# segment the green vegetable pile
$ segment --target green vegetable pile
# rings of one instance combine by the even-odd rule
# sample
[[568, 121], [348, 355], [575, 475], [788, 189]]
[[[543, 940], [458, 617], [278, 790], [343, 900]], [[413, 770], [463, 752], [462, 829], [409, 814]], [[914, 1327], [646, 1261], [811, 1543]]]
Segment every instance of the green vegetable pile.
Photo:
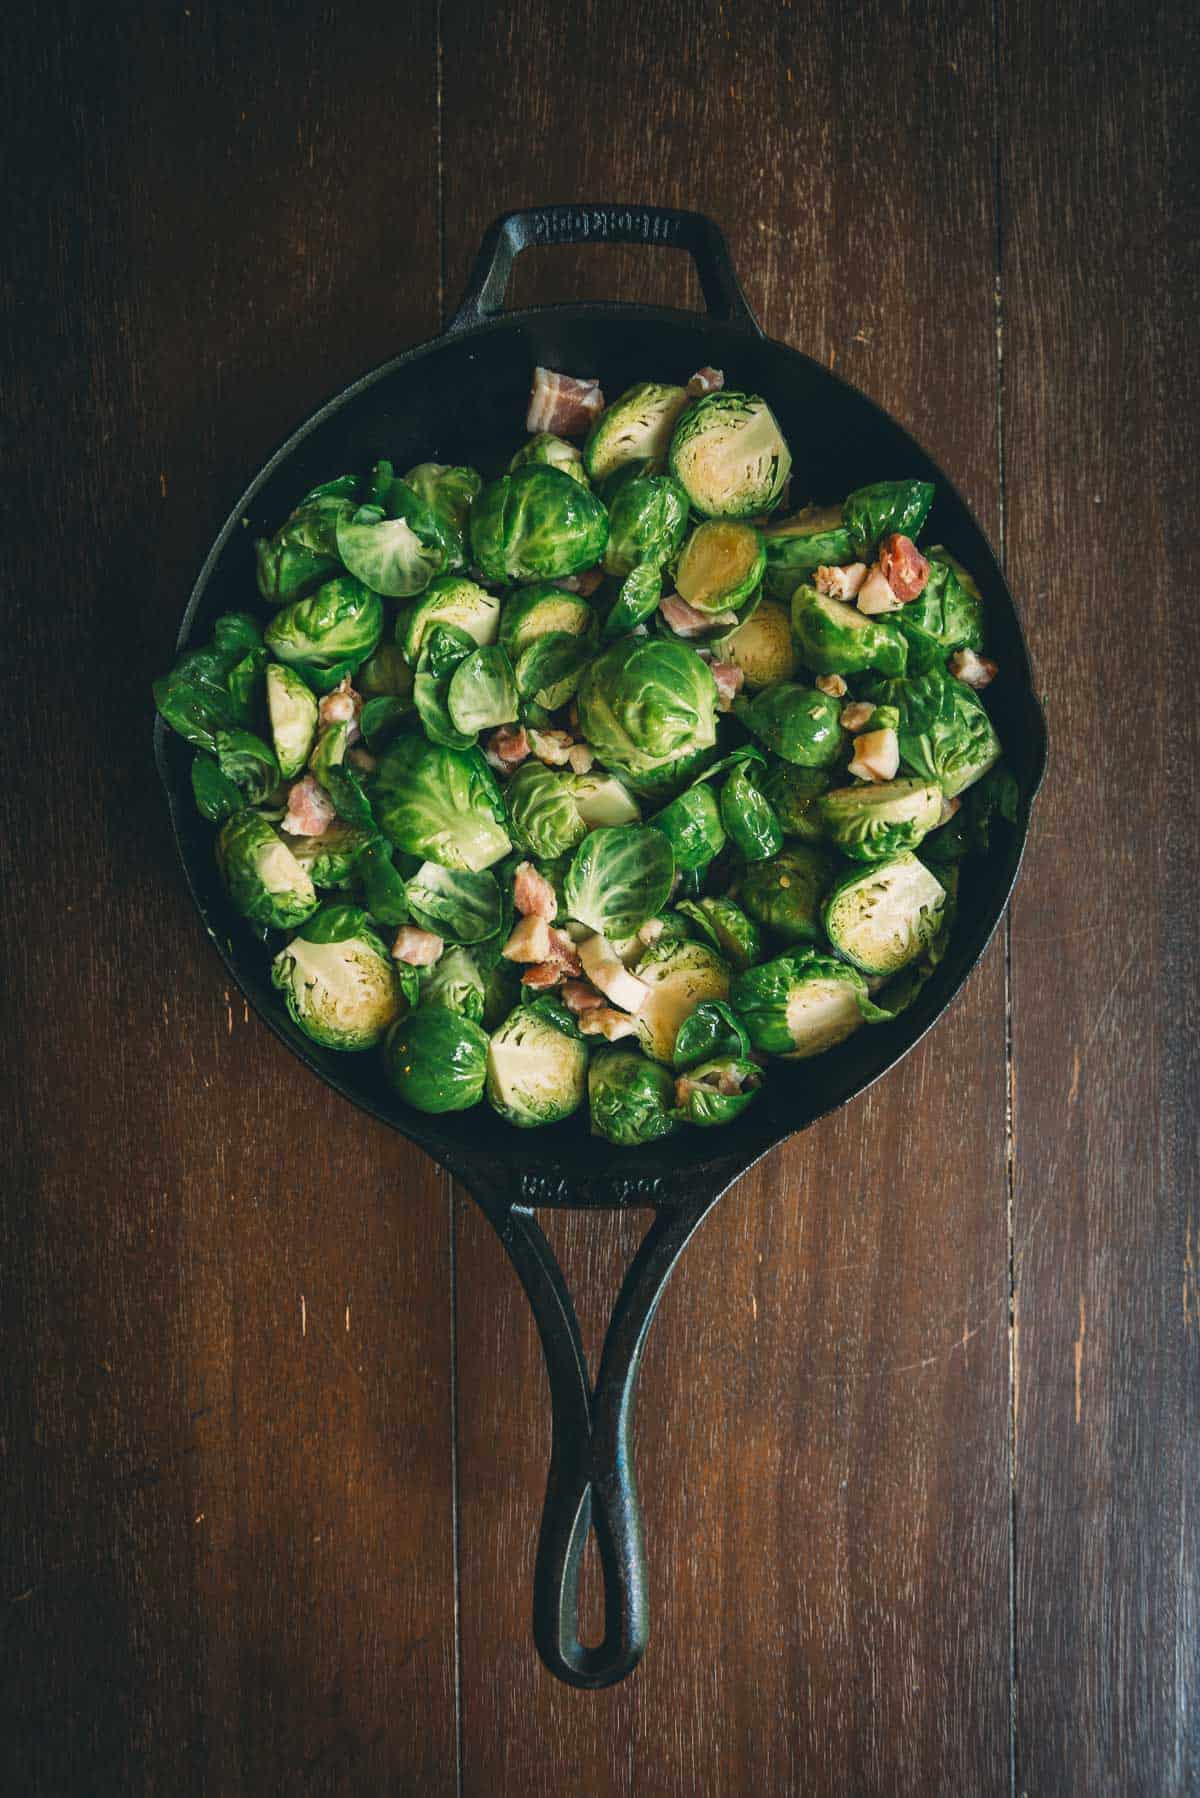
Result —
[[230, 613], [153, 688], [161, 717], [193, 747], [192, 784], [232, 904], [273, 950], [272, 980], [296, 1025], [321, 1047], [350, 1053], [378, 1048], [399, 1098], [432, 1114], [486, 1104], [519, 1129], [559, 1121], [587, 1106], [593, 1132], [624, 1146], [727, 1123], [756, 1101], [770, 1058], [811, 1058], [907, 1007], [946, 951], [962, 857], [987, 852], [998, 821], [1015, 821], [1018, 794], [979, 691], [997, 672], [985, 656], [984, 607], [972, 577], [941, 547], [916, 548], [935, 495], [922, 480], [878, 481], [835, 504], [785, 513], [791, 454], [766, 400], [717, 387], [706, 370], [686, 388], [643, 381], [597, 415], [581, 447], [539, 430], [490, 481], [473, 468], [424, 463], [399, 476], [388, 461], [313, 489], [255, 552], [262, 611]]

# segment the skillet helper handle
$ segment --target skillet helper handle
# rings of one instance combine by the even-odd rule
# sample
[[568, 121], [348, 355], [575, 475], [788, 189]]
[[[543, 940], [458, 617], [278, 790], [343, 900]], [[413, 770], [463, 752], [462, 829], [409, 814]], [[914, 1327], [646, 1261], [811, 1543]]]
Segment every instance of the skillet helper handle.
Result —
[[724, 234], [712, 219], [698, 212], [658, 207], [601, 203], [592, 205], [557, 204], [512, 211], [497, 218], [486, 232], [463, 297], [446, 330], [453, 333], [482, 323], [501, 312], [516, 256], [534, 245], [575, 245], [589, 243], [641, 244], [687, 250], [696, 266], [708, 315], [716, 321], [739, 324], [762, 334], [735, 273]]

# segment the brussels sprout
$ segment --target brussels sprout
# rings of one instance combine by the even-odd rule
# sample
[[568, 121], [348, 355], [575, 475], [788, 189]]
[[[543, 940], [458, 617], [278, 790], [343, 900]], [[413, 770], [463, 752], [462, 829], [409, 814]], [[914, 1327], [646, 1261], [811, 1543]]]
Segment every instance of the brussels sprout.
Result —
[[450, 466], [430, 462], [417, 465], [404, 475], [404, 482], [428, 508], [438, 526], [445, 550], [445, 567], [447, 572], [456, 572], [466, 565], [468, 524], [471, 507], [482, 488], [481, 478], [474, 468]]
[[391, 845], [377, 836], [365, 846], [357, 860], [356, 872], [361, 882], [363, 899], [369, 912], [382, 924], [397, 928], [409, 920], [409, 915], [404, 880], [393, 864]]
[[726, 845], [726, 833], [722, 822], [720, 803], [710, 782], [699, 781], [681, 793], [648, 822], [665, 835], [674, 853], [676, 868], [685, 871], [705, 867]]
[[838, 701], [816, 689], [785, 681], [762, 690], [751, 699], [735, 701], [735, 711], [741, 723], [768, 748], [787, 762], [804, 766], [825, 767], [837, 761], [842, 754], [843, 740]]
[[731, 971], [728, 964], [707, 945], [699, 942], [671, 940], [654, 944], [637, 962], [634, 973], [651, 989], [635, 1019], [638, 1037], [644, 1051], [653, 1059], [669, 1064], [673, 1060], [678, 1033], [685, 1020], [705, 1000], [728, 998]]
[[601, 634], [605, 642], [611, 641], [627, 634], [656, 613], [662, 596], [663, 579], [661, 568], [649, 562], [636, 565], [622, 581], [604, 617]]
[[687, 528], [688, 500], [681, 487], [669, 475], [641, 474], [618, 480], [605, 495], [609, 510], [609, 531], [603, 566], [608, 573], [621, 578], [630, 574], [637, 565], [649, 563], [658, 569], [677, 554]]
[[685, 645], [661, 639], [625, 637], [612, 644], [585, 670], [577, 695], [582, 734], [603, 763], [636, 773], [660, 769], [684, 756], [710, 747], [716, 740], [716, 685], [708, 668], [696, 653]]
[[815, 672], [848, 674], [875, 670], [888, 675], [903, 675], [907, 664], [908, 648], [903, 632], [886, 618], [871, 616], [844, 602], [821, 594], [811, 586], [799, 586], [792, 600], [792, 628], [802, 661]]
[[[934, 484], [915, 480], [904, 480], [896, 482], [880, 482], [857, 490], [845, 500], [842, 510], [843, 521], [851, 536], [853, 557], [866, 560], [884, 537], [898, 532], [915, 539], [926, 520], [935, 496]], [[852, 558], [843, 556], [838, 559], [844, 561]]]
[[540, 638], [564, 633], [594, 639], [597, 625], [596, 613], [587, 601], [548, 582], [540, 582], [513, 592], [505, 598], [500, 615], [498, 641], [515, 666], [524, 650]]
[[394, 962], [363, 911], [350, 905], [326, 905], [308, 919], [272, 963], [272, 983], [282, 993], [293, 1020], [312, 1040], [325, 1047], [345, 1051], [359, 1051], [375, 1046], [399, 1015], [404, 1003]]
[[517, 1006], [491, 1036], [487, 1059], [486, 1097], [494, 1109], [511, 1123], [524, 1129], [554, 1123], [572, 1115], [584, 1100], [588, 1060], [587, 1048], [570, 1013], [552, 1000], [546, 998]]
[[220, 824], [245, 807], [247, 801], [240, 789], [220, 768], [215, 758], [201, 750], [194, 758], [191, 767], [191, 782], [193, 795], [198, 811], [207, 821]]
[[215, 623], [213, 644], [205, 648], [187, 651], [178, 659], [169, 674], [152, 683], [156, 708], [170, 727], [195, 747], [215, 753], [217, 731], [247, 727], [253, 721], [244, 687], [230, 688], [232, 672], [257, 646], [261, 637], [256, 622], [245, 614], [226, 614]]
[[681, 1071], [716, 1058], [744, 1059], [750, 1054], [751, 1042], [745, 1028], [728, 1004], [721, 1000], [706, 1000], [699, 1004], [684, 1021], [677, 1034], [673, 1064]]
[[670, 1136], [679, 1125], [674, 1112], [674, 1080], [667, 1069], [645, 1059], [638, 1051], [615, 1048], [592, 1058], [588, 1071], [587, 1084], [592, 1133], [620, 1146], [635, 1146]]
[[330, 792], [329, 777], [332, 770], [341, 767], [348, 747], [349, 727], [348, 722], [338, 722], [321, 732], [309, 760], [309, 769], [320, 783]]
[[487, 1064], [488, 1037], [478, 1023], [463, 1015], [436, 1005], [419, 1007], [392, 1026], [384, 1044], [385, 1066], [392, 1085], [401, 1100], [426, 1113], [442, 1113], [467, 1109], [477, 1103], [483, 1093]]
[[596, 565], [604, 552], [608, 531], [607, 515], [600, 501], [580, 484], [554, 467], [534, 465], [505, 476], [485, 487], [472, 509], [470, 529], [473, 560], [488, 578], [503, 581], [538, 581], [558, 578]]
[[318, 837], [295, 836], [288, 839], [289, 849], [318, 889], [338, 889], [347, 885], [356, 871], [360, 859], [371, 840], [370, 833], [338, 819]]
[[684, 489], [694, 510], [705, 516], [739, 518], [770, 511], [778, 501], [791, 470], [791, 456], [772, 411], [762, 398], [726, 390], [708, 395], [691, 403], [678, 419], [671, 441], [667, 465]]
[[711, 1059], [694, 1067], [676, 1084], [676, 1104], [685, 1121], [695, 1126], [709, 1127], [727, 1124], [747, 1108], [761, 1088], [762, 1071], [753, 1061], [728, 1056]]
[[742, 669], [746, 689], [752, 692], [792, 678], [797, 667], [789, 611], [774, 600], [764, 600], [734, 630], [708, 644], [715, 658]]
[[965, 646], [980, 652], [984, 644], [982, 598], [972, 576], [946, 551], [939, 546], [928, 551], [930, 571], [926, 586], [916, 600], [906, 603], [895, 620], [909, 644], [908, 673], [919, 674], [943, 660], [948, 653]]
[[230, 669], [226, 682], [229, 692], [246, 717], [255, 717], [261, 709], [258, 703], [265, 673], [269, 663], [269, 654], [265, 647], [261, 645], [252, 649]]
[[467, 749], [473, 746], [475, 733], [458, 730], [449, 709], [449, 688], [455, 672], [472, 652], [472, 639], [463, 631], [451, 625], [434, 624], [425, 636], [414, 681], [413, 697], [417, 713], [427, 736], [433, 741], [453, 749]]
[[513, 841], [521, 850], [539, 857], [553, 859], [571, 852], [584, 840], [589, 828], [574, 797], [571, 775], [557, 773], [531, 758], [522, 764], [507, 783], [504, 795]]
[[843, 522], [841, 506], [822, 508], [808, 506], [793, 516], [764, 527], [766, 565], [765, 582], [767, 592], [777, 600], [789, 601], [798, 585], [819, 566], [844, 564], [854, 559], [853, 538]]
[[221, 827], [216, 846], [218, 865], [230, 897], [237, 910], [251, 922], [264, 927], [287, 929], [302, 923], [317, 907], [318, 899], [312, 880], [273, 827], [253, 811], [245, 810], [234, 815]]
[[721, 821], [732, 843], [747, 862], [761, 861], [777, 853], [783, 844], [783, 828], [769, 802], [758, 789], [743, 763], [731, 772], [722, 786], [720, 798]]
[[[591, 638], [563, 632], [556, 632], [535, 639], [521, 652], [516, 665], [516, 687], [521, 697], [550, 712], [567, 703], [574, 693], [592, 653]], [[529, 722], [536, 723], [536, 718], [529, 712]]]
[[835, 878], [834, 858], [815, 846], [801, 843], [786, 848], [773, 858], [748, 865], [739, 885], [739, 899], [749, 916], [787, 943], [821, 942], [821, 902]]
[[453, 946], [446, 949], [434, 966], [419, 971], [419, 992], [421, 1006], [438, 1006], [478, 1023], [483, 1021], [485, 1005], [485, 986], [483, 977], [470, 951], [460, 946]]
[[586, 488], [590, 485], [580, 449], [566, 440], [548, 432], [534, 434], [514, 455], [508, 465], [508, 472], [513, 473], [530, 464], [545, 465], [558, 469]]
[[623, 465], [637, 461], [654, 473], [665, 466], [675, 423], [688, 402], [686, 388], [650, 382], [643, 382], [630, 387], [608, 406], [591, 427], [583, 449], [584, 466], [593, 482], [605, 480]]
[[468, 945], [480, 942], [499, 931], [502, 917], [500, 890], [495, 876], [487, 870], [477, 872], [447, 868], [436, 862], [426, 860], [406, 883], [406, 897], [411, 916], [417, 924], [451, 942]]
[[635, 771], [613, 760], [609, 765], [610, 771], [614, 773], [635, 797], [651, 806], [661, 807], [684, 790], [714, 763], [717, 748], [714, 743], [682, 755], [669, 763]]
[[273, 750], [254, 733], [241, 730], [219, 730], [216, 735], [216, 752], [219, 771], [240, 790], [244, 804], [258, 805], [266, 801], [280, 784], [280, 769]]
[[486, 646], [496, 640], [500, 621], [500, 600], [476, 583], [460, 575], [442, 577], [432, 582], [415, 606], [398, 616], [396, 624], [396, 640], [409, 664], [415, 666], [419, 659], [426, 635], [435, 625], [450, 626], [462, 631], [478, 646]]
[[617, 826], [640, 821], [641, 814], [638, 804], [621, 782], [607, 773], [589, 773], [569, 777], [570, 790], [580, 814], [589, 829], [601, 826]]
[[821, 842], [824, 837], [824, 831], [815, 802], [830, 787], [833, 776], [827, 770], [802, 767], [782, 761], [775, 761], [761, 781], [762, 790], [778, 816], [786, 837], [793, 837], [809, 843]]
[[947, 798], [955, 797], [981, 778], [997, 761], [1002, 750], [989, 716], [977, 696], [967, 685], [935, 667], [915, 679], [874, 683], [868, 696], [879, 704], [891, 704], [900, 711], [897, 732], [902, 766], [925, 781], [936, 781]]
[[838, 882], [824, 903], [823, 914], [826, 933], [839, 954], [868, 975], [890, 975], [907, 966], [925, 951], [938, 933], [946, 901], [946, 889], [914, 854], [905, 852], [889, 860], [853, 871]]
[[660, 910], [670, 892], [676, 866], [670, 844], [662, 834], [648, 826], [632, 825], [597, 828], [586, 835], [572, 858], [564, 880], [564, 902], [569, 917], [604, 936], [628, 936]]
[[447, 703], [451, 720], [460, 732], [472, 736], [480, 730], [515, 721], [518, 715], [517, 689], [511, 665], [503, 650], [493, 645], [475, 649], [458, 664], [450, 680]]
[[381, 506], [362, 506], [337, 522], [338, 555], [349, 572], [377, 594], [395, 598], [409, 598], [423, 591], [446, 565], [446, 554], [440, 538], [430, 529], [422, 537], [405, 516], [389, 517]]
[[701, 939], [717, 949], [734, 968], [739, 970], [758, 960], [762, 952], [761, 936], [757, 925], [734, 901], [726, 897], [708, 896], [696, 900], [680, 899], [677, 903], [678, 910], [695, 925]]
[[367, 700], [363, 706], [359, 721], [362, 737], [367, 749], [373, 753], [379, 753], [396, 735], [400, 729], [406, 728], [411, 719], [412, 707], [404, 700], [391, 696], [381, 696]]
[[854, 1033], [866, 1019], [882, 1015], [871, 1005], [862, 975], [844, 963], [803, 949], [742, 972], [733, 982], [730, 995], [757, 1049], [790, 1060], [806, 1059], [828, 1050]]
[[444, 867], [480, 871], [503, 857], [512, 845], [503, 827], [504, 807], [495, 781], [479, 750], [455, 751], [410, 732], [396, 740], [383, 755], [373, 785], [374, 808], [381, 830], [399, 850], [441, 863]]
[[257, 539], [255, 546], [257, 587], [263, 599], [274, 605], [286, 605], [306, 596], [337, 572], [339, 559], [336, 538], [337, 522], [355, 511], [352, 494], [316, 491], [302, 502], [270, 539]]
[[266, 690], [268, 713], [280, 778], [290, 781], [305, 765], [315, 737], [318, 719], [318, 702], [300, 676], [292, 669], [280, 663], [271, 663], [266, 672]]
[[342, 575], [325, 582], [311, 597], [292, 603], [276, 614], [267, 629], [264, 642], [281, 663], [303, 666], [304, 670], [330, 673], [340, 668], [349, 671], [367, 658], [375, 650], [382, 632], [384, 617], [381, 597], [351, 575]]
[[844, 787], [829, 792], [817, 801], [816, 807], [831, 841], [847, 856], [857, 861], [878, 862], [906, 849], [916, 849], [929, 831], [935, 829], [941, 816], [943, 797], [939, 785], [912, 779], [901, 779], [882, 783]]
[[711, 614], [738, 611], [760, 586], [765, 564], [763, 540], [755, 526], [731, 519], [714, 519], [701, 522], [689, 537], [679, 557], [675, 578], [676, 589], [682, 598], [699, 611]]

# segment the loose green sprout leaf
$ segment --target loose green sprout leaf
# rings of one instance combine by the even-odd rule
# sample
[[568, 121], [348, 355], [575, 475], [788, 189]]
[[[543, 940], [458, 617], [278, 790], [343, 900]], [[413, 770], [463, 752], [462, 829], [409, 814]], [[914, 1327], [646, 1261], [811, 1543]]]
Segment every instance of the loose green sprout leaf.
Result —
[[257, 584], [262, 598], [272, 605], [285, 605], [307, 596], [338, 571], [336, 530], [339, 519], [352, 514], [355, 508], [351, 494], [318, 489], [305, 499], [270, 539], [259, 539], [255, 545]]
[[423, 1006], [397, 1021], [385, 1039], [385, 1062], [390, 1081], [401, 1100], [422, 1111], [437, 1114], [466, 1109], [477, 1103], [483, 1093], [487, 1064], [488, 1038], [480, 1026], [469, 1018], [440, 1006]]
[[783, 844], [783, 828], [770, 803], [753, 782], [743, 764], [732, 771], [722, 786], [720, 798], [721, 821], [731, 841], [747, 862], [761, 861], [777, 853]]
[[452, 946], [447, 949], [433, 966], [419, 971], [419, 992], [421, 1006], [438, 1006], [478, 1023], [483, 1023], [485, 1006], [485, 987], [483, 977], [471, 952], [464, 947]]
[[474, 872], [445, 868], [436, 862], [426, 861], [406, 883], [406, 898], [411, 916], [419, 926], [451, 942], [470, 945], [484, 940], [499, 930], [502, 918], [500, 891], [495, 875], [488, 871]]
[[812, 767], [829, 767], [841, 757], [843, 745], [839, 703], [817, 689], [781, 681], [748, 699], [735, 701], [734, 710], [741, 723], [769, 749], [789, 763]]
[[852, 674], [874, 670], [891, 675], [902, 675], [907, 667], [908, 645], [899, 627], [883, 617], [873, 617], [845, 602], [820, 594], [811, 586], [799, 586], [792, 600], [792, 627], [801, 658], [806, 666], [818, 673]]
[[309, 760], [309, 769], [328, 792], [330, 771], [341, 768], [348, 746], [349, 724], [343, 720], [321, 731]]
[[817, 508], [808, 506], [793, 516], [764, 527], [766, 564], [765, 583], [768, 592], [775, 600], [790, 601], [797, 586], [820, 566], [846, 564], [854, 559], [853, 538], [843, 522], [841, 507]]
[[900, 715], [897, 731], [902, 766], [924, 780], [937, 782], [948, 799], [960, 794], [987, 773], [1000, 756], [1000, 744], [984, 706], [970, 687], [938, 668], [932, 668], [915, 679], [873, 683], [868, 697], [897, 707]]
[[425, 638], [415, 676], [413, 693], [416, 710], [426, 734], [432, 741], [454, 749], [468, 749], [474, 745], [475, 733], [460, 731], [449, 709], [449, 690], [454, 673], [472, 652], [472, 639], [456, 626], [434, 625]]
[[726, 897], [708, 896], [695, 899], [681, 898], [677, 900], [677, 910], [694, 924], [701, 938], [716, 948], [735, 969], [740, 970], [758, 960], [762, 953], [762, 939], [757, 925], [734, 901]]
[[509, 660], [502, 649], [493, 645], [476, 649], [465, 657], [455, 669], [449, 683], [447, 701], [450, 718], [460, 732], [469, 735], [516, 720], [518, 713], [517, 687]]
[[377, 831], [372, 804], [365, 791], [362, 779], [357, 770], [346, 765], [328, 764], [323, 772], [322, 783], [332, 800], [340, 818], [373, 836]]
[[790, 681], [796, 670], [796, 655], [791, 630], [790, 614], [784, 606], [772, 600], [763, 600], [734, 630], [708, 644], [716, 660], [731, 663], [743, 671], [745, 688], [752, 693], [782, 681]]
[[598, 483], [611, 477], [619, 468], [635, 462], [654, 473], [665, 466], [676, 421], [689, 401], [685, 388], [644, 381], [626, 390], [603, 412], [590, 429], [583, 451], [584, 464], [591, 481]]
[[488, 578], [500, 581], [529, 581], [555, 579], [594, 566], [604, 553], [608, 532], [607, 514], [599, 499], [557, 468], [534, 465], [505, 476], [485, 487], [472, 510], [470, 528], [473, 560]]
[[674, 853], [676, 867], [684, 871], [705, 867], [725, 847], [726, 835], [717, 794], [710, 782], [701, 780], [692, 785], [649, 820], [650, 826], [660, 831], [667, 839]]
[[225, 684], [244, 718], [252, 718], [259, 712], [265, 672], [269, 662], [269, 655], [265, 647], [260, 646], [251, 650], [231, 668]]
[[681, 487], [670, 476], [640, 473], [619, 480], [604, 492], [609, 511], [609, 531], [603, 566], [610, 575], [623, 578], [643, 563], [659, 569], [676, 555], [686, 532], [689, 502]]
[[546, 431], [534, 435], [514, 454], [508, 465], [508, 472], [513, 473], [530, 464], [545, 465], [558, 469], [586, 488], [590, 485], [579, 448], [562, 438]]
[[938, 824], [944, 798], [938, 785], [909, 778], [880, 783], [840, 788], [829, 792], [817, 801], [817, 809], [830, 840], [848, 857], [862, 862], [878, 862], [906, 849], [915, 849]]
[[[901, 533], [915, 539], [924, 523], [935, 498], [934, 484], [915, 480], [895, 482], [880, 482], [858, 489], [847, 498], [842, 509], [843, 521], [851, 536], [853, 556], [866, 561], [882, 539], [894, 533]], [[837, 559], [844, 561], [851, 558], [844, 556]]]
[[219, 868], [234, 907], [252, 923], [268, 928], [287, 929], [302, 923], [318, 906], [318, 898], [312, 881], [280, 835], [256, 813], [246, 809], [226, 821], [218, 835], [216, 849]]
[[156, 707], [168, 725], [195, 747], [215, 753], [217, 732], [247, 726], [251, 721], [244, 690], [230, 692], [229, 674], [254, 645], [249, 632], [257, 633], [257, 625], [245, 614], [227, 614], [216, 622], [214, 643], [206, 648], [187, 651], [179, 658], [169, 674], [152, 683]]
[[739, 886], [740, 901], [750, 917], [788, 944], [822, 941], [821, 903], [836, 875], [832, 856], [815, 846], [797, 842], [766, 861], [749, 864]]
[[366, 700], [359, 722], [362, 735], [368, 749], [374, 753], [380, 752], [411, 719], [411, 708], [407, 701], [391, 696], [382, 696]]
[[505, 787], [505, 798], [513, 843], [528, 854], [551, 860], [572, 852], [585, 838], [589, 828], [578, 808], [570, 775], [556, 772], [531, 758], [518, 768]]
[[721, 1126], [733, 1121], [753, 1100], [761, 1089], [762, 1071], [753, 1061], [730, 1056], [711, 1059], [690, 1069], [686, 1076], [676, 1082], [676, 1105], [686, 1122], [699, 1127]]
[[366, 845], [358, 860], [357, 871], [362, 880], [364, 898], [368, 911], [381, 923], [396, 929], [410, 920], [404, 880], [393, 864], [390, 846], [383, 839], [377, 838]]
[[702, 613], [738, 612], [761, 585], [765, 564], [763, 537], [753, 525], [735, 520], [717, 519], [700, 523], [692, 533], [679, 556], [675, 579], [676, 589], [683, 599]]
[[635, 975], [651, 988], [636, 1017], [637, 1034], [642, 1047], [651, 1058], [670, 1065], [673, 1060], [680, 1029], [698, 1005], [707, 1000], [728, 998], [731, 971], [728, 964], [707, 945], [692, 941], [659, 941], [636, 962]]
[[517, 1127], [530, 1128], [558, 1122], [577, 1111], [585, 1096], [588, 1050], [570, 1013], [552, 1000], [543, 998], [516, 1007], [490, 1038], [487, 1062], [486, 1096], [495, 1111]]
[[222, 823], [246, 805], [247, 801], [240, 789], [220, 768], [215, 758], [201, 750], [194, 757], [191, 768], [191, 781], [194, 799], [201, 816], [212, 823]]
[[281, 779], [290, 780], [305, 766], [316, 735], [318, 720], [318, 701], [298, 673], [280, 663], [271, 663], [266, 673], [266, 698], [274, 749]]
[[480, 871], [503, 857], [512, 845], [503, 825], [505, 809], [494, 779], [478, 749], [461, 752], [429, 742], [417, 734], [406, 734], [391, 745], [382, 758], [372, 787], [374, 808], [381, 830], [399, 850], [439, 862], [446, 867]]
[[349, 574], [326, 581], [311, 597], [292, 603], [276, 614], [268, 627], [264, 641], [278, 660], [304, 671], [330, 671], [342, 668], [348, 671], [366, 659], [376, 648], [383, 628], [383, 608], [380, 596]]
[[631, 935], [663, 906], [669, 894], [676, 867], [671, 847], [663, 834], [646, 826], [599, 827], [586, 836], [575, 853], [565, 876], [564, 895], [568, 916], [609, 938]]
[[832, 783], [833, 776], [829, 770], [803, 767], [779, 760], [774, 762], [762, 780], [762, 790], [776, 812], [786, 836], [814, 844], [823, 840], [824, 830], [816, 802]]
[[348, 571], [376, 593], [395, 598], [410, 597], [424, 590], [445, 564], [445, 553], [439, 541], [423, 542], [405, 518], [387, 518], [382, 507], [363, 506], [339, 522], [337, 533], [338, 555]]
[[888, 976], [907, 966], [927, 949], [939, 931], [946, 900], [945, 888], [914, 854], [904, 853], [889, 860], [853, 871], [835, 885], [822, 909], [826, 933], [840, 955], [867, 974]]
[[745, 971], [735, 979], [730, 994], [757, 1050], [789, 1059], [806, 1059], [828, 1050], [852, 1035], [873, 1012], [862, 975], [844, 963], [803, 949]]
[[471, 507], [483, 486], [478, 473], [470, 467], [450, 466], [429, 462], [420, 464], [408, 471], [404, 478], [405, 483], [427, 507], [439, 532], [445, 551], [445, 567], [450, 573], [466, 566], [468, 525]]
[[662, 595], [662, 570], [651, 562], [636, 565], [622, 581], [605, 616], [601, 631], [602, 638], [607, 642], [626, 635], [655, 613]]
[[221, 731], [216, 735], [217, 761], [221, 774], [236, 785], [243, 795], [243, 804], [253, 805], [262, 804], [280, 783], [280, 768], [273, 751], [257, 735], [243, 730]]
[[415, 666], [419, 660], [426, 636], [435, 626], [452, 627], [468, 636], [475, 645], [484, 646], [496, 640], [500, 619], [500, 600], [476, 583], [460, 575], [439, 578], [432, 583], [416, 604], [397, 618], [396, 638], [408, 662]]
[[577, 693], [582, 734], [604, 764], [644, 775], [711, 746], [716, 741], [716, 685], [704, 662], [687, 646], [660, 639], [624, 637], [605, 650], [586, 668]]
[[674, 1055], [674, 1066], [681, 1071], [716, 1058], [730, 1057], [744, 1060], [749, 1054], [752, 1044], [746, 1030], [730, 1006], [722, 1000], [706, 1000], [699, 1004], [684, 1021], [677, 1034]]
[[620, 1146], [635, 1146], [668, 1137], [679, 1126], [674, 1111], [674, 1081], [668, 1069], [649, 1061], [635, 1050], [613, 1049], [593, 1057], [588, 1070], [587, 1086], [592, 1133]]
[[386, 947], [372, 929], [365, 912], [351, 905], [326, 906], [307, 921], [275, 958], [272, 968], [272, 984], [282, 992], [293, 1020], [314, 1041], [329, 1049], [358, 1052], [378, 1044], [403, 1007], [398, 977]]
[[778, 501], [790, 473], [791, 456], [772, 411], [762, 398], [726, 390], [697, 399], [682, 412], [672, 436], [668, 460], [670, 471], [685, 490], [693, 509], [705, 517], [743, 518], [771, 510]]

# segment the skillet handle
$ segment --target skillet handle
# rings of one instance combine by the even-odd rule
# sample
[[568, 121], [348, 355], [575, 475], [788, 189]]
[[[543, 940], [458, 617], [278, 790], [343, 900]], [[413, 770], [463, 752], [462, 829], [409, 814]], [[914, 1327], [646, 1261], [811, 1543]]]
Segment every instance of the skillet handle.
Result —
[[647, 206], [612, 204], [579, 205], [559, 204], [512, 211], [497, 218], [487, 229], [460, 305], [446, 327], [451, 333], [477, 325], [501, 312], [515, 258], [526, 248], [542, 244], [627, 243], [686, 249], [695, 263], [708, 315], [718, 321], [739, 324], [760, 335], [761, 330], [737, 278], [724, 235], [714, 221], [697, 212]]

